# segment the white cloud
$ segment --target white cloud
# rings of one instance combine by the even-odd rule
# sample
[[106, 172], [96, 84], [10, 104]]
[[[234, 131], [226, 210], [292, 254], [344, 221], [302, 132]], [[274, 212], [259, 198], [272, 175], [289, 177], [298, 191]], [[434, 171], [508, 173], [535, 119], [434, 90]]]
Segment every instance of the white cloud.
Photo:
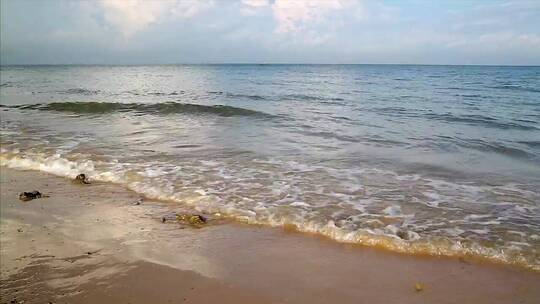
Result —
[[193, 17], [201, 13], [214, 6], [214, 1], [210, 0], [179, 0], [173, 8], [172, 13], [177, 16], [188, 18]]
[[295, 32], [302, 31], [312, 24], [319, 24], [325, 22], [332, 13], [342, 10], [357, 1], [351, 0], [306, 0], [302, 1], [290, 0], [276, 0], [272, 7], [277, 24], [276, 32], [280, 33]]
[[475, 41], [471, 41], [468, 45], [472, 45], [476, 44], [478, 47], [483, 46], [487, 46], [492, 49], [495, 48], [499, 49], [518, 48], [536, 48], [540, 50], [540, 35], [528, 33], [517, 33], [510, 31], [502, 31], [500, 32], [487, 33], [478, 37]]
[[127, 37], [128, 37], [154, 23], [160, 16], [171, 8], [172, 1], [155, 1], [133, 0], [129, 1], [117, 0], [105, 0], [100, 2], [104, 10], [104, 17], [106, 21], [115, 27]]
[[189, 18], [194, 16], [213, 6], [213, 1], [205, 0], [162, 0], [158, 1], [144, 0], [103, 0], [99, 2], [104, 10], [104, 17], [107, 22], [119, 30], [125, 37], [129, 37], [155, 23], [157, 23], [170, 16], [174, 16], [184, 18]]
[[241, 4], [240, 11], [241, 14], [247, 16], [251, 16], [255, 15], [263, 9], [269, 6], [270, 4], [269, 0], [241, 0]]
[[244, 5], [254, 7], [261, 7], [268, 6], [269, 4], [269, 0], [241, 0], [241, 3]]

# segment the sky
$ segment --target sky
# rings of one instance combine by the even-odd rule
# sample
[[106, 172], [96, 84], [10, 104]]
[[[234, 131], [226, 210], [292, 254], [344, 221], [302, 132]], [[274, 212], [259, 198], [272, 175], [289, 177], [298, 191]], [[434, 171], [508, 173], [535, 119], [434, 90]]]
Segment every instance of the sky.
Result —
[[521, 65], [540, 65], [540, 0], [388, 0], [384, 1], [364, 0], [113, 0], [91, 1], [57, 0], [1, 0], [0, 64], [158, 64], [181, 63], [333, 63], [466, 64]]

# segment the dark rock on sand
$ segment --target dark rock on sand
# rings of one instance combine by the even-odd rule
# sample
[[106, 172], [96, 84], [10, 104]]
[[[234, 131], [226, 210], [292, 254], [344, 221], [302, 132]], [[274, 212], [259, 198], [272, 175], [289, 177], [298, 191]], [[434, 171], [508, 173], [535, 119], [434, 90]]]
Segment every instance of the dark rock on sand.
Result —
[[85, 174], [81, 173], [82, 174], [77, 175], [73, 181], [74, 183], [85, 184], [90, 184], [90, 183], [87, 178]]
[[28, 201], [34, 199], [41, 198], [42, 196], [42, 195], [39, 191], [33, 190], [35, 191], [27, 192], [23, 192], [19, 194], [19, 199], [23, 201]]
[[407, 231], [403, 230], [400, 230], [395, 234], [402, 239], [407, 240], [409, 239], [409, 236]]

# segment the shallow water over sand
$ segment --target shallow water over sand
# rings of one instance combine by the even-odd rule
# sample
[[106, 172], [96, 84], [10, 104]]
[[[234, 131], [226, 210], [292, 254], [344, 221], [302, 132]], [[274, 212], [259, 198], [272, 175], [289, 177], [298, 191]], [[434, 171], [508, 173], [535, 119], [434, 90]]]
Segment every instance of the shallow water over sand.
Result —
[[340, 241], [380, 246], [397, 251], [451, 255], [471, 254], [540, 269], [540, 98], [540, 68], [412, 66], [389, 66], [205, 65], [199, 66], [113, 66], [1, 67], [1, 164], [8, 167], [40, 170], [71, 178], [80, 172], [86, 172], [92, 179], [119, 183], [150, 197], [170, 200], [208, 212], [217, 212], [245, 221], [279, 226], [292, 225], [303, 231], [316, 232]]

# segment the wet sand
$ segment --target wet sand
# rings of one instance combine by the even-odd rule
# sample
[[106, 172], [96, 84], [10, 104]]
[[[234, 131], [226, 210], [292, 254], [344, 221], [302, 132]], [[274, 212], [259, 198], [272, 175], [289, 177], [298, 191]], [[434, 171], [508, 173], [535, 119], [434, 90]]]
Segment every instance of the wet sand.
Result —
[[[538, 303], [540, 299], [540, 274], [508, 266], [484, 263], [467, 258], [419, 257], [403, 255], [377, 249], [338, 243], [321, 237], [272, 228], [240, 224], [213, 217], [205, 227], [198, 229], [169, 220], [162, 224], [162, 217], [173, 217], [174, 212], [194, 212], [169, 203], [143, 199], [140, 205], [135, 204], [140, 197], [135, 193], [111, 184], [76, 185], [65, 179], [33, 171], [16, 171], [0, 166], [0, 245], [0, 303], [147, 303], [430, 303]], [[18, 192], [38, 190], [50, 197], [24, 202], [17, 199]], [[415, 291], [415, 283], [422, 284], [423, 290]]]

